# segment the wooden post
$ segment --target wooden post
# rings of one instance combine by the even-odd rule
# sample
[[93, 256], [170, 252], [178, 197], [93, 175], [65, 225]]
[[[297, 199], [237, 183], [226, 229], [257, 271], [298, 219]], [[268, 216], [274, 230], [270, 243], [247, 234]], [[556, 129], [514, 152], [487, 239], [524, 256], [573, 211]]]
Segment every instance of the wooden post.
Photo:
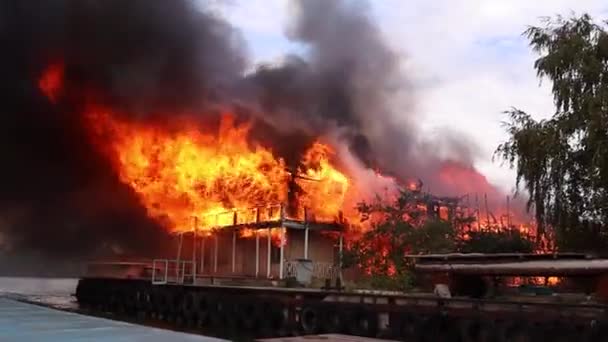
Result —
[[180, 233], [179, 236], [178, 246], [176, 259], [178, 263], [179, 262], [181, 258], [181, 252], [183, 240], [183, 233]]
[[232, 273], [235, 273], [236, 259], [235, 261], [236, 241], [236, 229], [233, 229], [232, 244]]
[[283, 271], [284, 265], [284, 256], [285, 234], [285, 228], [283, 225], [286, 215], [286, 209], [284, 205], [282, 204], [280, 208], [280, 218], [281, 222], [280, 233], [280, 250], [279, 271], [279, 279], [283, 279], [284, 269]]
[[213, 274], [217, 273], [218, 265], [218, 235], [220, 230], [218, 229], [219, 227], [219, 214], [215, 214], [215, 225], [216, 229], [213, 233], [214, 237], [214, 265]]
[[215, 244], [214, 249], [214, 273], [217, 273], [218, 265], [218, 235], [217, 237], [218, 232], [217, 231], [214, 235], [215, 240], [214, 241]]
[[508, 194], [506, 197], [507, 215], [507, 228], [510, 228], [510, 197]]
[[268, 228], [267, 243], [267, 278], [270, 278], [271, 274], [271, 228]]
[[339, 237], [339, 276], [341, 282], [342, 280], [342, 274], [343, 256], [343, 234], [344, 233], [340, 232]]
[[205, 238], [204, 233], [201, 239], [201, 274], [204, 274], [205, 258]]
[[489, 215], [489, 211], [487, 199], [487, 193], [484, 193], [484, 200], [486, 215], [486, 219], [487, 227], [489, 230], [490, 224]]
[[476, 204], [477, 214], [478, 231], [481, 231], [480, 216], [481, 215], [479, 201], [478, 193], [476, 193], [475, 200]]
[[309, 231], [308, 216], [307, 209], [305, 206], [304, 211], [305, 228], [304, 235], [304, 259], [308, 259]]
[[193, 236], [192, 257], [192, 268], [193, 280], [193, 284], [195, 283], [197, 267], [196, 262], [196, 238], [198, 231], [198, 218], [196, 215], [194, 218]]
[[281, 227], [285, 218], [285, 208], [283, 204], [281, 204], [280, 207], [280, 215]]
[[179, 273], [180, 267], [181, 253], [183, 241], [183, 233], [180, 233], [180, 236], [178, 246], [176, 262], [176, 277], [179, 281]]
[[306, 227], [304, 233], [304, 259], [308, 259], [309, 239], [309, 229], [310, 228]]
[[259, 252], [260, 248], [259, 243], [259, 231], [257, 230], [255, 230], [256, 245], [256, 249], [255, 268], [255, 277], [257, 278], [259, 275]]
[[284, 255], [285, 235], [285, 230], [286, 228], [282, 226], [280, 229], [280, 248], [279, 275], [279, 279], [283, 279], [284, 269], [283, 271], [284, 265]]

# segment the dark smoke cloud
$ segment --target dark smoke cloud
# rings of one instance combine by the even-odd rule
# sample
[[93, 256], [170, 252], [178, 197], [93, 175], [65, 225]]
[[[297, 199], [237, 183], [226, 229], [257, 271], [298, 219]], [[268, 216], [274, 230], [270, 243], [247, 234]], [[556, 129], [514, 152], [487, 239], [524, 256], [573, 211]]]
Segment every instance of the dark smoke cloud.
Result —
[[437, 190], [441, 190], [441, 181], [438, 176], [445, 158], [463, 162], [466, 167], [473, 161], [475, 151], [469, 147], [470, 142], [458, 133], [446, 131], [433, 138], [421, 136], [414, 105], [415, 91], [401, 62], [407, 57], [398, 55], [386, 43], [380, 31], [370, 15], [371, 11], [366, 2], [309, 0], [291, 1], [292, 19], [286, 33], [289, 39], [307, 46], [306, 56], [287, 56], [281, 66], [262, 65], [249, 79], [257, 86], [257, 96], [263, 109], [263, 120], [270, 120], [277, 127], [308, 132], [313, 136], [338, 130], [342, 133], [341, 138], [365, 166], [380, 169], [387, 173], [406, 178], [424, 176]]
[[[242, 74], [245, 64], [244, 45], [238, 32], [220, 18], [201, 12], [189, 1], [133, 0], [60, 0], [38, 1], [9, 0], [0, 2], [0, 68], [2, 101], [0, 105], [0, 154], [2, 158], [0, 173], [1, 249], [16, 251], [34, 250], [53, 255], [111, 254], [120, 251], [139, 255], [159, 250], [166, 242], [166, 237], [159, 225], [149, 220], [132, 192], [118, 181], [107, 162], [89, 142], [80, 114], [82, 90], [95, 89], [99, 100], [122, 108], [134, 118], [173, 110], [178, 111], [212, 106], [232, 91], [231, 87]], [[63, 60], [66, 75], [65, 96], [58, 104], [51, 104], [41, 93], [37, 86], [37, 79], [47, 65]]]
[[[505, 194], [489, 183], [472, 165], [480, 153], [478, 146], [462, 133], [447, 129], [441, 129], [431, 136], [422, 135], [418, 122], [422, 118], [416, 113], [415, 102], [416, 91], [402, 63], [408, 57], [396, 54], [386, 42], [370, 14], [369, 4], [363, 1], [292, 0], [290, 4], [291, 18], [287, 33], [288, 38], [305, 46], [307, 53], [302, 56], [286, 56], [281, 65], [263, 65], [247, 79], [254, 84], [255, 97], [262, 109], [262, 120], [270, 122], [280, 131], [298, 132], [315, 137], [321, 134], [340, 135], [338, 139], [347, 146], [363, 165], [403, 179], [424, 179], [425, 188], [441, 195], [457, 196], [478, 192], [480, 196], [487, 194], [490, 209], [504, 206]], [[278, 141], [272, 146], [280, 146], [282, 141]]]
[[[399, 58], [383, 42], [381, 34], [368, 15], [369, 9], [363, 2], [331, 1], [294, 1], [290, 3], [294, 22], [286, 29], [289, 39], [307, 45], [308, 53], [305, 57], [288, 56], [281, 66], [262, 66], [250, 78], [258, 87], [258, 95], [265, 113], [272, 113], [270, 118], [277, 126], [303, 130], [315, 135], [340, 128], [352, 151], [368, 165], [373, 163], [372, 147], [370, 137], [378, 124], [391, 116], [386, 100], [398, 90], [407, 92], [408, 86], [399, 69]], [[409, 145], [411, 139], [401, 139], [400, 143]]]
[[[439, 185], [443, 159], [436, 157], [436, 145], [418, 134], [413, 100], [415, 93], [399, 61], [403, 60], [386, 45], [378, 28], [373, 22], [367, 2], [312, 0], [291, 1], [290, 6], [293, 16], [287, 31], [288, 38], [307, 47], [304, 56], [285, 56], [282, 64], [261, 66], [247, 76], [246, 46], [238, 30], [200, 4], [185, 0], [56, 0], [40, 1], [6, 0], [0, 3], [0, 85], [3, 99], [0, 105], [0, 153], [2, 160], [0, 171], [0, 249], [33, 250], [52, 255], [105, 255], [120, 251], [139, 255], [154, 253], [168, 243], [161, 227], [150, 220], [130, 189], [119, 182], [108, 163], [90, 143], [81, 116], [82, 99], [94, 92], [97, 100], [120, 109], [131, 120], [152, 120], [171, 121], [173, 116], [183, 113], [200, 113], [199, 120], [216, 122], [221, 109], [230, 108], [242, 119], [254, 117], [252, 135], [255, 140], [268, 146], [294, 166], [302, 153], [318, 135], [337, 136], [364, 165], [406, 177], [423, 175]], [[63, 60], [66, 78], [64, 96], [57, 104], [50, 103], [37, 88], [37, 78], [48, 64]], [[470, 162], [470, 150], [454, 143], [462, 140], [451, 134], [446, 145], [457, 146], [451, 153], [453, 160]]]

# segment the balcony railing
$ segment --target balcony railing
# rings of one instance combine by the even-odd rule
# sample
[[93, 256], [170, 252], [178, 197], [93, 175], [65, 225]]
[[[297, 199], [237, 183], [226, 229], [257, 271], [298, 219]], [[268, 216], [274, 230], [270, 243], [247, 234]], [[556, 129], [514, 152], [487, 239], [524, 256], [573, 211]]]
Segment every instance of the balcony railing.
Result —
[[152, 284], [158, 285], [167, 284], [193, 284], [194, 280], [194, 265], [192, 261], [172, 259], [154, 259], [152, 266]]
[[[319, 279], [329, 279], [334, 280], [338, 277], [339, 273], [339, 266], [333, 263], [325, 262], [313, 262], [312, 277]], [[285, 273], [286, 277], [297, 277], [298, 261], [293, 260], [291, 261], [285, 261]]]

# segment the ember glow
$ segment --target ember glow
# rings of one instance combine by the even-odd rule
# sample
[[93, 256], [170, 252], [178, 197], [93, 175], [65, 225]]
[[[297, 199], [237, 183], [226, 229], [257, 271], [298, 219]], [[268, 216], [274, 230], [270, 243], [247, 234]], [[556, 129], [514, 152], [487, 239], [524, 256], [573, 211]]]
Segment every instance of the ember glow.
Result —
[[56, 102], [62, 87], [62, 83], [63, 77], [64, 67], [63, 63], [55, 63], [47, 67], [44, 71], [38, 82], [39, 89], [44, 93], [47, 98], [53, 102]]

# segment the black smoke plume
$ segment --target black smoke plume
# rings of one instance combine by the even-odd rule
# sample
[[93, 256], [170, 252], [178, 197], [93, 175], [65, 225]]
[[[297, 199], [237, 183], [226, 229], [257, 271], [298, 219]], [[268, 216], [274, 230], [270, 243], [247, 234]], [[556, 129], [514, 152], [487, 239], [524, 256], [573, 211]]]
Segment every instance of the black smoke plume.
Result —
[[[415, 90], [406, 77], [399, 57], [385, 44], [365, 2], [312, 0], [291, 1], [293, 16], [286, 33], [288, 38], [307, 45], [307, 54], [286, 56], [283, 63], [262, 65], [249, 74], [246, 46], [239, 31], [200, 2], [181, 0], [57, 0], [41, 1], [5, 0], [0, 3], [0, 89], [2, 96], [0, 123], [0, 189], [0, 249], [16, 251], [31, 251], [48, 255], [104, 255], [116, 253], [153, 254], [166, 244], [167, 236], [156, 222], [150, 220], [130, 189], [119, 181], [108, 163], [87, 138], [81, 115], [84, 90], [94, 90], [98, 101], [119, 109], [130, 120], [151, 120], [170, 121], [175, 113], [198, 113], [202, 122], [216, 122], [221, 109], [229, 108], [244, 119], [254, 120], [251, 137], [269, 147], [294, 166], [300, 155], [317, 136], [329, 136], [347, 147], [362, 165], [402, 176], [430, 175], [427, 183], [437, 183], [442, 160], [435, 156], [437, 147], [418, 136], [413, 104]], [[64, 64], [65, 83], [61, 100], [52, 104], [38, 89], [37, 79], [47, 66], [58, 61]], [[453, 149], [452, 159], [470, 161], [470, 149]], [[456, 146], [457, 137], [444, 146]]]
[[445, 184], [441, 177], [447, 159], [468, 170], [477, 154], [476, 146], [459, 133], [444, 131], [438, 137], [429, 138], [421, 135], [415, 108], [415, 89], [402, 62], [407, 56], [398, 55], [384, 40], [382, 33], [374, 22], [368, 2], [309, 0], [291, 1], [292, 18], [286, 32], [288, 38], [307, 47], [305, 56], [286, 56], [282, 65], [262, 65], [248, 79], [254, 86], [255, 99], [261, 108], [261, 120], [270, 122], [281, 131], [295, 131], [315, 137], [323, 134], [336, 135], [365, 167], [372, 168], [402, 178], [424, 177], [427, 186], [450, 195], [458, 194], [463, 189], [453, 184]]
[[[222, 19], [198, 10], [191, 1], [136, 0], [132, 1], [110, 0], [66, 0], [32, 1], [10, 0], [0, 3], [0, 40], [3, 52], [0, 56], [1, 91], [0, 154], [2, 158], [0, 173], [0, 221], [1, 246], [4, 251], [43, 253], [62, 256], [128, 253], [143, 255], [156, 252], [167, 243], [167, 236], [157, 223], [150, 220], [130, 189], [118, 181], [109, 164], [88, 141], [81, 116], [80, 103], [83, 89], [94, 89], [102, 101], [122, 109], [134, 119], [144, 119], [170, 109], [210, 107], [231, 91], [229, 89], [242, 74], [245, 61], [240, 34]], [[51, 103], [39, 90], [37, 80], [45, 68], [59, 60], [65, 65], [65, 97], [56, 104]]]

